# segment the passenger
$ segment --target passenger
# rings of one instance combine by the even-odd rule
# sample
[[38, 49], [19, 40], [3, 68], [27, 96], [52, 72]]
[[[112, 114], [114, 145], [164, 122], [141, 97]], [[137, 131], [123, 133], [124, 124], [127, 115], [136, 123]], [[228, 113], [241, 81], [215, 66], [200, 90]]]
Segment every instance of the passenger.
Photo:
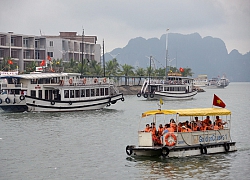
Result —
[[185, 126], [190, 129], [191, 129], [191, 126], [188, 120], [185, 122]]
[[170, 119], [170, 127], [172, 127], [176, 133], [177, 130], [177, 127], [175, 122], [174, 119]]
[[220, 129], [224, 129], [224, 127], [222, 123], [220, 121], [218, 124], [218, 128]]
[[203, 121], [207, 126], [209, 124], [210, 118], [211, 117], [207, 116], [206, 119], [203, 120]]
[[162, 136], [164, 128], [163, 128], [162, 124], [160, 124], [158, 130], [158, 136]]
[[179, 122], [178, 125], [177, 130], [178, 128], [178, 132], [181, 132], [182, 126], [183, 126], [181, 122]]
[[156, 135], [157, 131], [155, 125], [155, 123], [151, 123], [151, 129], [152, 135]]
[[192, 131], [200, 131], [200, 129], [195, 122], [192, 128]]
[[225, 122], [223, 123], [222, 119], [219, 118], [219, 116], [216, 116], [215, 124], [216, 122], [217, 126], [219, 122], [223, 125], [224, 125], [228, 122]]
[[212, 129], [216, 130], [220, 130], [219, 129], [218, 125], [214, 122], [214, 128]]
[[149, 124], [146, 124], [146, 128], [145, 126], [144, 132], [151, 132], [151, 128], [150, 128]]
[[207, 127], [206, 125], [206, 130], [213, 130], [213, 126], [211, 121], [209, 121]]
[[197, 118], [199, 117], [195, 117], [195, 122], [197, 125], [197, 127], [201, 128], [202, 124], [202, 122]]
[[206, 124], [203, 120], [202, 123], [202, 127], [199, 129], [202, 131], [206, 131], [207, 124], [206, 126]]

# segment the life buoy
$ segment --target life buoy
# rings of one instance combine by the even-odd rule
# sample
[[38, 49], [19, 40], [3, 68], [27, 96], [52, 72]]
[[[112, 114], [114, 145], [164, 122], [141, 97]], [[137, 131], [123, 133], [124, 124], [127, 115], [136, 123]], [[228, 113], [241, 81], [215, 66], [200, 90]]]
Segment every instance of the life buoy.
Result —
[[94, 83], [97, 83], [98, 81], [98, 79], [96, 77], [94, 80]]
[[51, 101], [51, 105], [54, 105], [55, 103], [55, 101]]
[[83, 84], [86, 84], [86, 78], [83, 79]]
[[60, 85], [63, 86], [64, 84], [64, 80], [60, 80]]
[[2, 104], [2, 99], [0, 97], [0, 104]]
[[224, 144], [225, 151], [228, 152], [229, 152], [230, 148], [230, 144], [226, 142]]
[[121, 101], [124, 101], [124, 97], [123, 98], [122, 96]]
[[201, 154], [207, 154], [207, 147], [205, 145], [201, 144], [200, 149]]
[[128, 145], [126, 148], [126, 152], [128, 156], [129, 155], [130, 156], [133, 152], [133, 148], [132, 150], [133, 147]]
[[[165, 137], [165, 142], [167, 146], [174, 146], [176, 144], [177, 140], [177, 138], [174, 133], [167, 133]], [[170, 138], [171, 136], [171, 140], [169, 142], [168, 138]]]
[[10, 103], [10, 99], [7, 97], [5, 100], [5, 101], [8, 105]]
[[69, 105], [72, 105], [72, 102], [70, 100]]
[[103, 83], [106, 83], [106, 78], [104, 78], [103, 81]]
[[141, 97], [141, 93], [137, 93], [137, 97]]
[[168, 155], [170, 151], [168, 147], [164, 146], [163, 148], [162, 146], [162, 153], [161, 153], [163, 157], [169, 156]]
[[72, 84], [73, 82], [73, 80], [71, 79], [69, 79], [69, 84]]
[[154, 96], [154, 94], [152, 93], [150, 93], [150, 98], [153, 98]]
[[143, 98], [148, 98], [148, 94], [145, 93], [143, 96], [145, 97]]
[[24, 97], [26, 96], [22, 95], [18, 98], [22, 101], [26, 98]]

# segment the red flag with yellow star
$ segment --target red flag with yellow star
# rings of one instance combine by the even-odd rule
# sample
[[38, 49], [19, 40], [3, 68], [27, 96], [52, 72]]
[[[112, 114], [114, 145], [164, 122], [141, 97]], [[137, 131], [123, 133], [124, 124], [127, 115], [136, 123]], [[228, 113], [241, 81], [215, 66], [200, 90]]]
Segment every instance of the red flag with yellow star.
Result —
[[214, 93], [213, 104], [214, 106], [218, 106], [224, 108], [226, 107], [225, 103], [216, 95]]

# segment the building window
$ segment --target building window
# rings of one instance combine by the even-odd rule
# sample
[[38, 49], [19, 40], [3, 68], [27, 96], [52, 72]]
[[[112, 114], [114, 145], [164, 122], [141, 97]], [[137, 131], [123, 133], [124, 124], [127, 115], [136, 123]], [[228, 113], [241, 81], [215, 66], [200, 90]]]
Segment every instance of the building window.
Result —
[[53, 47], [53, 41], [50, 41], [49, 44], [50, 47]]
[[23, 47], [28, 47], [28, 38], [24, 38], [23, 41]]
[[40, 52], [36, 50], [35, 53], [35, 59], [40, 59]]
[[53, 57], [53, 52], [47, 52], [47, 54], [49, 57]]

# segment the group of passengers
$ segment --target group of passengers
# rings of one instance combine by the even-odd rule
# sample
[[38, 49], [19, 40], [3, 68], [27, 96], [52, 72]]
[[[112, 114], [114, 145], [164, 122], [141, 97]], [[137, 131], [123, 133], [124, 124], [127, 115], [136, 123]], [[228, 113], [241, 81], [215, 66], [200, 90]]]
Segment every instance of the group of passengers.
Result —
[[157, 145], [161, 145], [161, 137], [165, 134], [169, 132], [187, 132], [198, 131], [215, 130], [219, 130], [224, 128], [224, 125], [228, 122], [223, 122], [222, 119], [219, 118], [219, 116], [217, 116], [213, 124], [209, 116], [208, 116], [202, 121], [197, 118], [199, 117], [195, 117], [195, 120], [190, 122], [189, 121], [183, 122], [179, 122], [177, 126], [176, 123], [174, 119], [170, 119], [170, 123], [164, 125], [164, 128], [162, 124], [159, 124], [158, 130], [156, 129], [155, 124], [156, 123], [151, 123], [151, 127], [149, 124], [146, 124], [146, 126], [144, 130], [144, 132], [151, 132], [152, 134], [153, 142]]

